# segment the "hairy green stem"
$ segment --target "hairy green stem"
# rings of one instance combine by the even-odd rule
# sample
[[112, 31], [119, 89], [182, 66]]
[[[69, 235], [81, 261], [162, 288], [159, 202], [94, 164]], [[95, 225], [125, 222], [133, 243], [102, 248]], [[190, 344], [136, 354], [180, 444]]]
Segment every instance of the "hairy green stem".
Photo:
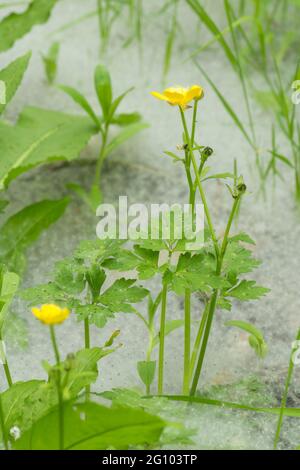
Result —
[[63, 397], [61, 385], [61, 372], [59, 368], [60, 366], [60, 356], [55, 334], [54, 326], [50, 324], [50, 335], [53, 348], [56, 360], [57, 372], [57, 378], [56, 382], [58, 398], [59, 418], [58, 428], [59, 434], [59, 450], [64, 450], [64, 412]]
[[166, 312], [168, 287], [167, 283], [165, 283], [162, 290], [161, 311], [160, 325], [159, 342], [159, 354], [158, 377], [158, 395], [161, 395], [163, 392], [164, 370], [164, 356], [165, 334]]
[[189, 389], [190, 373], [190, 365], [191, 333], [191, 293], [189, 289], [186, 289], [185, 294], [185, 305], [184, 334], [184, 363], [183, 386], [183, 393], [184, 395], [188, 394]]

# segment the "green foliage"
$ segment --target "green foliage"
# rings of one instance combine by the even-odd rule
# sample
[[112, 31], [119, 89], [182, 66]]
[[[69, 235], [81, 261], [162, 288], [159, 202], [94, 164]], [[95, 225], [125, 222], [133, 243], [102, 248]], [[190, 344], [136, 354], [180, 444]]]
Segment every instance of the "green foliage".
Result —
[[31, 55], [31, 53], [28, 53], [20, 57], [12, 62], [5, 68], [0, 71], [0, 80], [5, 83], [6, 91], [6, 104], [0, 104], [0, 115], [3, 113], [7, 105], [11, 100], [15, 94], [21, 83], [25, 73], [28, 67]]
[[0, 52], [6, 51], [12, 47], [16, 41], [29, 32], [34, 25], [45, 23], [49, 18], [53, 8], [57, 2], [57, 0], [32, 0], [27, 9], [22, 13], [11, 13], [0, 22]]
[[[73, 258], [68, 258], [56, 264], [52, 282], [27, 289], [22, 293], [22, 297], [33, 305], [44, 303], [55, 302], [73, 309], [78, 316], [79, 321], [86, 319], [100, 328], [104, 326], [109, 318], [114, 318], [115, 313], [137, 313], [133, 305], [142, 301], [148, 294], [148, 290], [140, 286], [135, 285], [136, 280], [122, 278], [115, 281], [103, 291], [102, 287], [107, 279], [107, 274], [101, 266], [109, 258], [120, 251], [120, 242], [109, 240], [82, 241], [75, 251]], [[86, 298], [84, 302], [82, 296], [87, 286], [90, 294]]]
[[58, 42], [54, 42], [50, 47], [48, 52], [47, 55], [42, 55], [46, 76], [49, 84], [52, 84], [55, 80], [57, 72], [57, 63], [60, 49], [60, 45]]
[[[95, 212], [102, 199], [102, 195], [99, 185], [99, 181], [104, 160], [112, 152], [126, 141], [144, 129], [148, 127], [147, 123], [141, 121], [141, 117], [139, 113], [128, 113], [116, 114], [117, 109], [125, 97], [132, 89], [128, 90], [113, 100], [113, 93], [111, 79], [108, 69], [101, 64], [96, 67], [94, 75], [94, 85], [99, 104], [102, 112], [102, 116], [98, 116], [98, 112], [94, 110], [84, 95], [74, 88], [67, 86], [58, 87], [63, 91], [78, 105], [82, 108], [92, 121], [93, 125], [96, 125], [97, 132], [101, 134], [101, 138], [102, 142], [99, 155], [96, 166], [94, 181], [89, 192], [86, 192], [80, 185], [72, 183], [69, 187], [76, 192], [79, 197]], [[109, 133], [111, 125], [116, 125], [122, 127], [121, 131], [109, 141]]]
[[256, 300], [260, 298], [270, 292], [270, 289], [259, 286], [256, 285], [255, 281], [242, 280], [238, 285], [226, 292], [226, 296], [234, 297], [241, 301]]
[[76, 158], [80, 152], [86, 145], [96, 130], [87, 118], [67, 115], [62, 113], [35, 108], [28, 107], [22, 112], [16, 125], [14, 126], [0, 121], [0, 139], [1, 143], [0, 148], [2, 153], [5, 157], [0, 168], [0, 187], [6, 186], [15, 178], [22, 173], [38, 165], [61, 160], [65, 160], [69, 161]]
[[69, 202], [68, 197], [60, 200], [44, 200], [26, 207], [9, 218], [0, 229], [0, 258], [1, 262], [6, 264], [11, 269], [16, 269], [18, 272], [23, 270], [24, 264], [24, 258], [23, 260], [24, 251], [39, 237], [41, 233], [58, 220], [63, 214]]
[[212, 256], [204, 253], [192, 256], [189, 252], [185, 254], [181, 255], [175, 271], [169, 270], [165, 272], [164, 279], [166, 283], [179, 295], [183, 295], [186, 288], [194, 292], [200, 291], [208, 293], [215, 289], [225, 287], [229, 284], [227, 281], [216, 274]]
[[[69, 403], [64, 406], [65, 434], [65, 450], [101, 450], [112, 448], [123, 450], [133, 446], [152, 446], [157, 443], [166, 424], [161, 418], [149, 414], [140, 409], [135, 409], [127, 407], [118, 407], [108, 408], [92, 402], [87, 403]], [[58, 438], [58, 409], [53, 409], [50, 413], [35, 422], [32, 428], [13, 444], [15, 449], [30, 450], [53, 450], [59, 448]]]

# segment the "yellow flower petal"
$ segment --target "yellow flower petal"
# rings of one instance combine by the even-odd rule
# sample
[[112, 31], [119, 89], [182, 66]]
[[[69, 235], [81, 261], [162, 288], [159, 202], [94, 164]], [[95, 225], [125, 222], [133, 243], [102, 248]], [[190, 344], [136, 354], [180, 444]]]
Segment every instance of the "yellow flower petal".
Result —
[[191, 87], [190, 87], [186, 94], [186, 101], [189, 102], [194, 99], [200, 99], [204, 96], [204, 92], [202, 87], [195, 85]]
[[162, 94], [158, 92], [151, 92], [151, 95], [161, 100], [168, 101], [168, 98]]
[[63, 322], [69, 317], [70, 311], [66, 308], [62, 308], [57, 305], [53, 304], [44, 304], [39, 308], [33, 307], [32, 310], [33, 315], [43, 323], [49, 325], [59, 324]]
[[202, 98], [204, 96], [204, 92], [202, 86], [195, 85], [189, 88], [179, 87], [172, 87], [165, 89], [163, 93], [154, 92], [150, 93], [157, 98], [161, 100], [166, 101], [171, 105], [175, 106], [176, 105], [180, 106], [182, 109], [186, 109], [189, 102], [193, 100], [197, 100]]

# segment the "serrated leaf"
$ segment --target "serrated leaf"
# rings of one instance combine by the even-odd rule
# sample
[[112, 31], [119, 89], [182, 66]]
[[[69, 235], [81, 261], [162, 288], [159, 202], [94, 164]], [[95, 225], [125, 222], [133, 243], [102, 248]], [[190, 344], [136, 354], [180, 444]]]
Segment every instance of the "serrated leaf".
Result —
[[256, 245], [255, 241], [247, 234], [243, 232], [229, 238], [229, 241], [234, 242], [242, 242], [253, 245]]
[[[65, 434], [65, 449], [70, 450], [103, 450], [109, 448], [113, 448], [122, 450], [127, 449], [131, 446], [145, 445], [149, 446], [157, 443], [166, 424], [161, 418], [153, 416], [140, 409], [136, 409], [125, 407], [119, 407], [107, 408], [101, 405], [90, 402], [82, 404], [66, 404], [64, 408]], [[55, 409], [35, 423], [31, 430], [26, 433], [18, 440], [14, 443], [14, 448], [19, 449], [45, 450], [59, 448], [58, 421], [58, 411]]]
[[89, 323], [93, 324], [99, 328], [103, 328], [106, 324], [109, 319], [115, 318], [114, 312], [108, 307], [103, 305], [95, 305], [87, 304], [85, 305], [79, 305], [75, 307], [75, 314], [77, 315], [79, 320], [83, 320], [88, 319]]
[[92, 126], [89, 118], [68, 115], [62, 113], [35, 108], [28, 107], [23, 110], [15, 127], [0, 121], [0, 151], [4, 156], [0, 170], [0, 187], [7, 186], [9, 182], [25, 171], [38, 165], [60, 160], [70, 160], [75, 159], [87, 144], [93, 134], [97, 132], [96, 126]]
[[30, 52], [13, 61], [5, 68], [0, 71], [0, 81], [4, 82], [5, 86], [5, 104], [0, 104], [0, 116], [5, 109], [7, 105], [11, 100], [15, 94], [23, 79], [23, 77], [26, 71], [31, 57], [31, 53]]
[[96, 263], [101, 264], [108, 259], [112, 257], [118, 253], [121, 246], [126, 242], [121, 240], [112, 240], [108, 239], [102, 240], [97, 239], [95, 240], [88, 240], [82, 241], [79, 245], [79, 247], [75, 250], [74, 257], [79, 260], [83, 260], [92, 264]]
[[32, 0], [31, 2], [25, 11], [21, 13], [11, 13], [0, 22], [0, 52], [6, 51], [13, 46], [15, 42], [29, 32], [34, 25], [45, 23], [49, 18], [53, 8], [57, 2], [57, 0]]
[[72, 309], [81, 305], [78, 299], [75, 298], [62, 289], [54, 282], [50, 282], [47, 284], [43, 284], [30, 288], [24, 290], [20, 292], [21, 298], [27, 301], [30, 306], [33, 306], [50, 303], [55, 303], [63, 307], [67, 307]]
[[100, 296], [98, 301], [105, 306], [116, 313], [119, 312], [129, 313], [134, 311], [134, 310], [131, 304], [135, 304], [140, 302], [148, 295], [149, 291], [142, 287], [135, 285], [135, 279], [128, 279], [122, 278], [117, 280], [102, 294]]
[[177, 295], [183, 295], [187, 288], [193, 292], [198, 291], [210, 292], [213, 289], [221, 288], [227, 285], [229, 285], [227, 281], [221, 277], [216, 275], [215, 268], [213, 260], [209, 254], [201, 254], [193, 256], [189, 252], [180, 256], [175, 272], [169, 270], [165, 272], [164, 279], [167, 282], [171, 289], [174, 290]]
[[81, 293], [85, 287], [85, 267], [78, 261], [71, 258], [67, 258], [61, 261], [60, 261], [55, 264], [54, 277], [54, 281], [57, 285], [57, 286], [68, 294], [73, 295]]
[[225, 293], [225, 296], [233, 297], [243, 301], [253, 300], [257, 300], [261, 297], [269, 293], [270, 289], [261, 286], [257, 286], [255, 281], [242, 280], [237, 286], [231, 289]]
[[237, 274], [247, 273], [252, 271], [262, 263], [252, 256], [252, 252], [241, 246], [239, 242], [233, 241], [229, 242], [223, 262], [223, 270], [228, 273], [233, 272]]
[[69, 198], [65, 198], [60, 200], [47, 200], [36, 203], [26, 207], [9, 218], [0, 230], [0, 259], [4, 262], [9, 264], [13, 260], [14, 254], [22, 252], [39, 237], [41, 233], [58, 220], [63, 214], [69, 202]]

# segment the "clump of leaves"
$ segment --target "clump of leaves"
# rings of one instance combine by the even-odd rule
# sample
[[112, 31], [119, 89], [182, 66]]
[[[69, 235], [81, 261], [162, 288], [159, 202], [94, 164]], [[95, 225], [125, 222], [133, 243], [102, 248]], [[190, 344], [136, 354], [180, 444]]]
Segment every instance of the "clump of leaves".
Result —
[[115, 314], [122, 312], [133, 314], [139, 314], [133, 305], [140, 302], [148, 295], [148, 291], [143, 287], [136, 285], [136, 279], [120, 278], [111, 283], [105, 262], [120, 252], [121, 242], [113, 240], [82, 241], [75, 251], [73, 257], [65, 259], [56, 263], [53, 275], [53, 279], [50, 283], [39, 285], [22, 291], [22, 297], [32, 305], [55, 302], [57, 304], [73, 310], [78, 320], [84, 322], [85, 330], [85, 347], [88, 348], [90, 344], [89, 325], [94, 324], [100, 328], [104, 327], [109, 319], [114, 318]]
[[[101, 137], [101, 146], [96, 166], [95, 175], [91, 190], [87, 193], [80, 185], [72, 183], [68, 186], [72, 189], [95, 211], [102, 199], [100, 187], [99, 186], [102, 167], [105, 160], [112, 151], [139, 132], [149, 126], [142, 121], [141, 115], [135, 112], [131, 113], [117, 113], [118, 107], [126, 96], [132, 89], [132, 87], [119, 96], [114, 99], [110, 75], [105, 66], [100, 65], [95, 68], [94, 81], [95, 89], [102, 112], [101, 117], [92, 107], [86, 98], [78, 91], [74, 88], [61, 85], [59, 88], [69, 95], [88, 115], [92, 123], [96, 128]], [[118, 126], [122, 129], [116, 136], [109, 140], [109, 132], [112, 125]]]

